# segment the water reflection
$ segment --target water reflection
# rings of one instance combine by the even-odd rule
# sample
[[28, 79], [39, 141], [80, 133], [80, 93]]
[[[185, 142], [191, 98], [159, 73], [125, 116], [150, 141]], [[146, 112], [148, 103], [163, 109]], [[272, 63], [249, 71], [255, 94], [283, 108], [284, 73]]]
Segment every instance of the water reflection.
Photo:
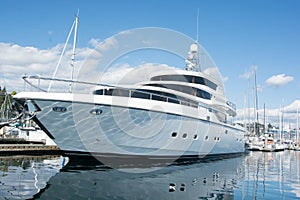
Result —
[[46, 187], [48, 180], [57, 173], [61, 169], [64, 164], [66, 158], [59, 156], [4, 156], [0, 158], [0, 167], [1, 171], [0, 182], [0, 195], [1, 199], [25, 199], [33, 197], [34, 194], [38, 193], [41, 189]]
[[[176, 163], [167, 167], [161, 168], [156, 165], [148, 166], [153, 169], [148, 173], [128, 173], [101, 165], [91, 165], [91, 163], [74, 162], [70, 162], [65, 166], [66, 158], [62, 157], [47, 157], [43, 156], [35, 157], [0, 157], [1, 176], [0, 179], [0, 196], [4, 199], [26, 199], [30, 198], [37, 199], [295, 199], [300, 198], [300, 152], [288, 151], [282, 152], [266, 153], [260, 152], [252, 152], [246, 155], [230, 158], [209, 159], [187, 163], [187, 162]], [[142, 168], [131, 168], [130, 170], [139, 170]]]
[[251, 152], [244, 160], [244, 176], [241, 181], [239, 185], [240, 189], [235, 191], [235, 197], [242, 199], [300, 199], [300, 151], [285, 151], [283, 152], [271, 152], [267, 153], [261, 152]]
[[236, 187], [242, 173], [242, 168], [243, 157], [238, 157], [228, 159], [208, 160], [186, 164], [180, 163], [173, 165], [148, 173], [127, 173], [123, 171], [108, 168], [100, 165], [93, 168], [87, 168], [86, 170], [80, 165], [78, 170], [76, 166], [67, 166], [59, 173], [50, 179], [48, 188], [35, 195], [35, 198], [50, 199], [59, 199], [62, 197], [65, 199], [140, 199], [233, 199], [233, 191]]

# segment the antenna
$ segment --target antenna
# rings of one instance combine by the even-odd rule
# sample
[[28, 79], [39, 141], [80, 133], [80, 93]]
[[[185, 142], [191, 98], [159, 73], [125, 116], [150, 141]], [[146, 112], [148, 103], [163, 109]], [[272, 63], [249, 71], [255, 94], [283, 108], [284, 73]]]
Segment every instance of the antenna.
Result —
[[196, 34], [196, 43], [198, 43], [199, 31], [199, 9], [198, 7], [197, 13], [197, 17], [196, 24], [197, 22], [196, 27], [197, 30], [196, 31], [197, 36]]
[[196, 37], [196, 41], [192, 44], [190, 46], [189, 53], [188, 51], [188, 56], [185, 61], [186, 62], [186, 66], [185, 69], [189, 71], [192, 70], [200, 72], [201, 71], [199, 58], [198, 51], [199, 46], [198, 43], [198, 25], [199, 11], [199, 7], [198, 9], [197, 16], [196, 33], [197, 31]]

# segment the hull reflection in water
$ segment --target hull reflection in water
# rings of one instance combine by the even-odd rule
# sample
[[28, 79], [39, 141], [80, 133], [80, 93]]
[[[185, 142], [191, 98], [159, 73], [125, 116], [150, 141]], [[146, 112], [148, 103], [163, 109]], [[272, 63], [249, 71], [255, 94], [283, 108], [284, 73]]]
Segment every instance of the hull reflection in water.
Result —
[[0, 159], [1, 176], [0, 177], [0, 199], [26, 199], [31, 198], [42, 189], [46, 187], [48, 181], [52, 177], [64, 166], [68, 159], [64, 157], [58, 156], [1, 156]]
[[[63, 168], [60, 173], [51, 178], [45, 190], [41, 190], [34, 198], [49, 199], [142, 199], [205, 199], [210, 198], [215, 199], [233, 199], [233, 190], [236, 186], [238, 181], [242, 175], [242, 163], [245, 157], [241, 156], [240, 157], [212, 160], [207, 160], [187, 164], [179, 163], [156, 170], [158, 171], [153, 170], [149, 173], [128, 173], [106, 167], [102, 165], [85, 167], [81, 165], [68, 165]], [[140, 171], [140, 168], [135, 169]]]
[[[94, 165], [83, 160], [85, 162], [72, 162], [72, 158], [67, 164], [68, 159], [63, 157], [48, 157], [44, 156], [26, 157], [14, 156], [0, 157], [1, 174], [0, 179], [0, 199], [73, 199], [163, 199], [274, 199], [300, 199], [300, 151], [285, 151], [268, 153], [260, 152], [252, 152], [248, 155], [232, 158], [204, 159], [192, 162], [183, 161], [167, 166], [163, 163], [152, 163], [148, 166], [139, 164], [135, 166], [122, 164], [121, 169], [113, 169], [100, 164]], [[124, 171], [139, 172], [139, 173], [128, 173]], [[149, 173], [141, 173], [143, 170]]]

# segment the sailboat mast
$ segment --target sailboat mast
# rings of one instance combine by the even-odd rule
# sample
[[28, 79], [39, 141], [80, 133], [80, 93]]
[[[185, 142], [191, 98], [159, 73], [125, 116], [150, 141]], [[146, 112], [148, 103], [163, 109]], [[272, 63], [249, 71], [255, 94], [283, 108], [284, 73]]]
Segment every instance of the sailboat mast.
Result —
[[258, 107], [258, 103], [257, 90], [256, 72], [256, 68], [254, 67], [253, 66], [254, 74], [254, 93], [255, 97], [254, 100], [254, 108], [255, 106], [254, 111], [254, 131], [255, 135], [259, 135], [259, 131], [257, 131], [258, 115], [258, 110], [257, 112]]
[[72, 55], [71, 62], [71, 80], [70, 78], [71, 82], [69, 84], [69, 91], [71, 94], [72, 90], [74, 71], [75, 55], [76, 44], [77, 40], [77, 36], [78, 20], [78, 15], [76, 15], [75, 22], [74, 34], [73, 43]]
[[282, 118], [281, 107], [280, 105], [279, 116], [279, 136], [281, 142], [282, 139]]
[[297, 106], [297, 137], [296, 135], [297, 139], [297, 143], [299, 143], [299, 110]]
[[264, 135], [266, 132], [266, 116], [265, 103], [264, 104], [264, 121], [263, 119], [264, 127]]

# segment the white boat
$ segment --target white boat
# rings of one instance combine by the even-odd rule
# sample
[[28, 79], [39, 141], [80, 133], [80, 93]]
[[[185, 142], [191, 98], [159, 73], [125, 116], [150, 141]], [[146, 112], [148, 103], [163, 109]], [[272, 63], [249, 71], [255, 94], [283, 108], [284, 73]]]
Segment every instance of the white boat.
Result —
[[263, 149], [264, 145], [264, 141], [252, 141], [250, 142], [249, 142], [247, 146], [247, 150], [252, 151], [261, 151]]
[[[33, 119], [66, 154], [93, 154], [126, 156], [175, 157], [216, 155], [223, 154], [234, 154], [244, 152], [244, 130], [241, 126], [228, 123], [228, 117], [237, 115], [235, 105], [227, 100], [224, 93], [222, 80], [216, 66], [209, 66], [209, 70], [202, 70], [195, 64], [200, 62], [194, 58], [199, 58], [198, 54], [207, 52], [199, 52], [198, 43], [193, 43], [190, 48], [189, 56], [187, 60], [188, 65], [185, 70], [175, 69], [158, 71], [150, 75], [149, 80], [130, 85], [121, 85], [113, 86], [96, 83], [94, 91], [90, 94], [39, 92], [22, 92], [15, 95], [14, 99], [24, 106]], [[26, 76], [25, 80], [29, 78], [46, 79], [41, 77], [30, 77]], [[67, 80], [73, 83], [80, 83], [73, 80]]]

